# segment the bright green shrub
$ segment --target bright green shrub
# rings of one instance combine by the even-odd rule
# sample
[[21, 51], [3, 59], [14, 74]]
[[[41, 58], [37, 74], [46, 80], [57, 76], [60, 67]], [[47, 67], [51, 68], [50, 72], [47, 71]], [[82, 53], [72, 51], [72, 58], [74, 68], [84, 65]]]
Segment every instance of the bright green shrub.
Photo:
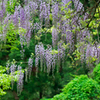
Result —
[[6, 73], [7, 68], [0, 65], [0, 98], [1, 100], [1, 96], [2, 96], [6, 94], [6, 90], [11, 89], [11, 81], [17, 81], [17, 71], [16, 74], [15, 72], [13, 76], [10, 74], [11, 75], [7, 74]]
[[3, 67], [1, 65], [0, 67], [0, 96], [6, 94], [5, 90], [9, 89], [10, 88], [11, 76], [3, 73], [7, 70]]
[[[99, 100], [100, 98], [100, 87], [96, 81], [92, 79], [87, 77], [87, 75], [82, 75], [80, 76], [79, 76], [75, 78], [71, 81], [62, 89], [62, 93], [59, 94], [55, 96], [51, 99], [49, 100]], [[44, 98], [43, 100], [45, 100]]]
[[93, 79], [96, 80], [100, 85], [100, 64], [98, 64], [94, 69], [92, 75], [93, 73]]
[[94, 100], [93, 99], [97, 100], [98, 96], [99, 98], [100, 92], [100, 88], [98, 84], [95, 80], [88, 78], [87, 75], [82, 75], [80, 76], [79, 76], [75, 78], [64, 87], [63, 92], [65, 95], [66, 93], [66, 99], [68, 100], [72, 100], [70, 99], [75, 100], [92, 100], [90, 99]]
[[12, 15], [14, 12], [15, 6], [18, 6], [19, 4], [18, 0], [9, 0], [8, 2], [7, 0], [6, 8], [7, 12], [11, 13]]

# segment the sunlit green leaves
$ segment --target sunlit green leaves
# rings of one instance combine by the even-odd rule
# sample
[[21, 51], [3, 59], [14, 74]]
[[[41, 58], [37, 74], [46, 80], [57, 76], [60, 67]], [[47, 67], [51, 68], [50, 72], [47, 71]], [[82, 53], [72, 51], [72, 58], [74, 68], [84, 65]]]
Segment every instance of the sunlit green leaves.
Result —
[[95, 79], [100, 85], [100, 62], [94, 69], [92, 73], [94, 81]]
[[52, 15], [50, 12], [49, 19], [52, 21], [53, 20]]
[[58, 54], [58, 50], [55, 50], [55, 49], [51, 51], [51, 54]]
[[[10, 88], [11, 76], [3, 73], [7, 70], [6, 69], [5, 67], [0, 66], [0, 95], [3, 95], [7, 93], [3, 90], [6, 90]], [[1, 87], [2, 87], [2, 88], [1, 89]]]
[[93, 33], [93, 35], [97, 35], [98, 31], [96, 29]]
[[88, 22], [87, 24], [86, 21], [81, 20], [82, 27], [83, 27], [87, 26]]
[[[92, 79], [87, 77], [87, 75], [80, 75], [82, 76], [77, 76], [72, 80], [63, 88], [61, 93], [57, 95], [56, 95], [51, 99], [50, 100], [90, 100], [92, 98], [96, 100], [99, 100], [100, 99], [99, 94], [100, 96], [100, 87], [96, 81]], [[48, 100], [50, 99], [46, 99]]]
[[76, 51], [72, 54], [76, 56], [76, 58], [74, 58], [75, 61], [80, 59], [81, 58], [81, 54], [78, 50], [74, 50]]
[[7, 0], [6, 8], [7, 12], [11, 13], [10, 14], [14, 13], [15, 7], [16, 6], [20, 5], [19, 4], [18, 0], [9, 0], [8, 2]]

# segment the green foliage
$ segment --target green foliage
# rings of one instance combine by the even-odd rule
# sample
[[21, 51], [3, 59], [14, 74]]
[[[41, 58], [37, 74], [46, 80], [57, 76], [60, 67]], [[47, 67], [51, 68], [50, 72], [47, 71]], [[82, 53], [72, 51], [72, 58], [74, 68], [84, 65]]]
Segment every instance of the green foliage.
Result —
[[[91, 34], [93, 34], [93, 40], [95, 40], [99, 42], [100, 32], [99, 27], [100, 29], [100, 23], [99, 19], [100, 21], [99, 14], [100, 7], [98, 6], [96, 9], [96, 13], [95, 11], [94, 16], [92, 20], [90, 19], [87, 20], [89, 23], [88, 27], [91, 29]], [[91, 21], [90, 22], [90, 20], [91, 20]]]
[[10, 90], [8, 90], [5, 95], [1, 96], [1, 100], [15, 100], [15, 98], [13, 94]]
[[[0, 67], [0, 96], [2, 96], [6, 94], [6, 90], [11, 89], [11, 81], [17, 81], [18, 79], [18, 77], [19, 71], [14, 71], [16, 72], [12, 73], [14, 75], [8, 74], [6, 74], [6, 71], [10, 68], [8, 68], [1, 66]], [[15, 62], [14, 58], [12, 63], [16, 63]], [[24, 71], [23, 72], [24, 74]]]
[[[27, 64], [25, 63], [24, 62], [27, 62], [32, 52], [34, 54], [35, 52], [34, 51], [35, 51], [35, 40], [34, 39], [31, 39], [30, 44], [29, 44], [29, 47], [27, 48], [26, 44], [25, 46], [23, 46], [23, 49], [25, 50], [23, 59], [21, 59], [21, 52], [20, 51], [21, 50], [21, 45], [16, 43], [15, 46], [16, 48], [11, 49], [11, 52], [9, 53], [9, 58], [11, 62], [14, 59], [18, 62], [17, 64], [20, 64], [20, 62], [23, 62], [23, 64], [21, 66], [22, 66], [22, 68], [26, 68], [27, 67]], [[35, 60], [33, 61], [34, 64]], [[17, 49], [16, 49], [17, 48]]]
[[[55, 96], [51, 99], [49, 100], [91, 100], [95, 99], [96, 100], [100, 99], [100, 87], [96, 81], [87, 77], [86, 75], [80, 75], [82, 76], [78, 76], [71, 81], [62, 89], [62, 93], [59, 94]], [[41, 99], [44, 100], [46, 99]]]
[[92, 73], [94, 81], [95, 79], [100, 85], [100, 62], [94, 69]]
[[7, 12], [10, 12], [8, 13], [13, 14], [15, 10], [15, 6], [18, 6], [19, 4], [18, 0], [9, 0], [8, 2], [7, 0], [6, 8]]
[[41, 30], [37, 32], [40, 33], [41, 31], [42, 35], [40, 41], [40, 43], [41, 41], [44, 45], [49, 44], [51, 45], [52, 43], [52, 39], [51, 41], [52, 36], [51, 32], [52, 33], [50, 29], [44, 28], [45, 29], [41, 29]]
[[[9, 21], [8, 24], [7, 28], [6, 35], [3, 40], [2, 39], [0, 45], [1, 45], [0, 49], [2, 50], [0, 56], [1, 59], [5, 58], [4, 57], [4, 54], [7, 54], [5, 56], [8, 56], [9, 54], [10, 60], [17, 58], [16, 59], [16, 60], [20, 60], [18, 59], [21, 58], [20, 49], [21, 51], [21, 44], [19, 39], [19, 35], [21, 32], [23, 36], [24, 35], [26, 31], [25, 29], [18, 27], [20, 28], [16, 28], [12, 21]], [[6, 25], [3, 25], [3, 27], [6, 27]], [[24, 42], [23, 44], [25, 44]]]
[[[3, 45], [4, 44], [1, 49], [4, 50], [9, 48], [11, 49], [15, 48], [13, 49], [17, 49], [15, 45], [16, 43], [19, 44], [20, 44], [19, 40], [17, 38], [19, 33], [19, 29], [16, 29], [12, 21], [9, 21], [8, 24], [7, 28], [6, 35], [4, 38], [3, 43], [4, 41]], [[6, 25], [3, 25], [3, 27], [6, 27]], [[2, 32], [1, 31], [1, 33], [2, 33]], [[1, 45], [2, 45], [2, 44], [1, 43]]]
[[75, 78], [66, 85], [63, 90], [64, 95], [65, 94], [67, 95], [65, 95], [67, 100], [69, 100], [73, 98], [73, 100], [81, 100], [79, 99], [84, 100], [88, 100], [93, 99], [97, 100], [97, 99], [100, 94], [100, 88], [96, 81], [92, 80], [94, 79], [89, 79], [86, 75], [82, 75], [80, 76], [79, 76]]
[[6, 94], [5, 90], [10, 89], [11, 76], [4, 73], [6, 70], [6, 68], [1, 66], [0, 67], [0, 95], [2, 95]]

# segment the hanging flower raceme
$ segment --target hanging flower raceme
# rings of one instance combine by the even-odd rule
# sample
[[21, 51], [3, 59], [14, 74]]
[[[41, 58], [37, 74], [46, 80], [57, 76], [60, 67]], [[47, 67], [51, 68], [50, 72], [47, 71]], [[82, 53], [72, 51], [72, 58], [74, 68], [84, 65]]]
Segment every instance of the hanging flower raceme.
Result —
[[7, 70], [7, 74], [11, 73], [10, 72], [10, 68], [9, 70], [10, 65], [10, 61], [8, 60], [6, 64]]
[[[20, 27], [24, 28], [25, 30], [26, 28], [26, 32], [23, 37], [26, 41], [27, 43], [28, 48], [29, 46], [29, 44], [31, 36], [32, 24], [30, 21], [30, 7], [28, 6], [29, 7], [25, 6], [25, 8], [20, 8]], [[23, 34], [22, 32], [21, 34]]]
[[20, 65], [18, 67], [18, 73], [17, 77], [18, 75], [17, 86], [17, 94], [20, 95], [22, 91], [23, 87], [23, 82], [24, 74]]
[[12, 90], [13, 88], [14, 81], [13, 77], [15, 73], [14, 73], [16, 70], [17, 65], [14, 64], [16, 63], [14, 59], [13, 60], [13, 61], [10, 67], [11, 77], [12, 75], [12, 82], [11, 80], [12, 86]]
[[32, 33], [32, 26], [31, 21], [30, 23], [27, 19], [26, 21], [26, 31], [25, 38], [27, 43], [27, 47], [29, 47], [29, 45]]
[[3, 19], [3, 18], [5, 14], [5, 4], [3, 0], [2, 3], [0, 3], [1, 8], [0, 13], [0, 20], [2, 23]]
[[[62, 0], [63, 5], [65, 8], [66, 4], [67, 4], [72, 0]], [[69, 5], [68, 6], [66, 9], [66, 11], [69, 7], [70, 8], [71, 4]]]
[[[56, 62], [57, 54], [53, 54], [52, 56], [51, 50], [52, 52], [52, 47], [49, 45], [48, 45], [46, 50], [45, 51], [44, 47], [42, 43], [39, 43], [39, 44], [35, 46], [35, 65], [37, 70], [36, 71], [36, 77], [39, 69], [39, 68], [42, 69], [40, 70], [48, 73], [48, 76], [52, 68], [53, 73], [54, 71]], [[39, 60], [40, 61], [40, 68], [39, 66]]]
[[58, 40], [58, 34], [57, 29], [53, 27], [52, 30], [52, 44], [54, 49], [57, 44]]
[[30, 15], [30, 9], [29, 5], [26, 5], [24, 8], [25, 12], [25, 16], [26, 20], [30, 20], [31, 16]]
[[21, 55], [21, 59], [25, 58], [24, 57], [24, 53], [25, 51], [24, 47], [26, 44], [26, 38], [25, 40], [26, 36], [25, 38], [26, 29], [25, 29], [21, 27], [19, 27], [19, 34], [20, 38], [21, 50], [20, 51]]
[[28, 68], [29, 78], [30, 80], [32, 70], [33, 62], [33, 58], [34, 54], [32, 52], [31, 56], [28, 61]]
[[12, 77], [13, 75], [16, 70], [17, 65], [15, 65], [15, 61], [14, 59], [10, 67], [10, 70]]
[[42, 43], [39, 43], [39, 50], [40, 62], [41, 72], [43, 70], [43, 66], [44, 58], [44, 54], [45, 52], [44, 47]]
[[30, 11], [31, 15], [35, 14], [38, 8], [37, 2], [30, 1], [29, 3]]
[[[65, 51], [67, 48], [65, 47], [69, 45], [65, 45], [64, 40], [63, 42], [62, 40], [58, 42], [58, 69], [61, 64], [62, 64], [63, 67], [64, 65], [65, 55]], [[58, 70], [57, 69], [57, 71], [58, 71]]]
[[58, 4], [59, 3], [56, 3], [52, 6], [52, 10], [53, 22], [56, 24], [55, 22], [57, 22], [59, 9]]
[[46, 64], [46, 68], [48, 75], [49, 75], [52, 65], [52, 54], [49, 52], [53, 49], [48, 47], [46, 50], [45, 54]]
[[95, 46], [91, 46], [90, 44], [87, 45], [86, 54], [86, 60], [88, 67], [93, 66], [91, 65], [92, 63], [93, 62], [97, 60], [97, 55], [98, 57], [97, 53], [98, 55], [97, 48]]
[[48, 4], [47, 6], [45, 2], [42, 3], [41, 1], [40, 8], [40, 18], [42, 22], [43, 18], [47, 19], [48, 17], [49, 19], [50, 9], [49, 5]]
[[82, 42], [80, 42], [78, 43], [79, 47], [77, 47], [77, 49], [79, 52], [81, 63], [82, 64], [84, 64], [86, 59], [85, 58], [86, 52], [86, 48], [87, 46], [84, 41]]
[[[20, 34], [21, 38], [25, 39], [25, 40], [27, 43], [27, 47], [29, 47], [29, 43], [31, 38], [31, 35], [32, 31], [31, 33], [32, 29], [32, 24], [30, 20], [31, 16], [30, 18], [30, 7], [28, 5], [23, 8], [20, 8], [20, 27], [21, 27], [26, 30], [26, 34], [25, 32], [23, 36], [23, 33]], [[21, 34], [22, 34], [22, 35], [21, 36]]]
[[54, 77], [55, 68], [56, 70], [56, 63], [59, 63], [57, 62], [58, 54], [57, 56], [58, 52], [58, 51], [54, 49], [55, 50], [50, 51], [50, 52], [52, 55], [52, 60], [51, 58], [52, 62], [52, 74]]
[[36, 23], [38, 22], [34, 23], [34, 24], [33, 28], [35, 32], [35, 30], [38, 31], [41, 27], [41, 23]]
[[25, 13], [24, 8], [20, 8], [20, 26], [23, 28], [27, 28], [25, 26], [25, 22], [26, 18], [25, 17]]
[[35, 61], [36, 73], [36, 78], [37, 76], [39, 64], [39, 46], [37, 45], [35, 45]]
[[17, 7], [15, 7], [15, 11], [12, 17], [13, 23], [14, 23], [16, 27], [18, 27], [19, 19], [18, 20], [19, 16], [18, 12]]
[[97, 47], [97, 64], [100, 63], [100, 44], [98, 44]]
[[73, 0], [74, 5], [77, 12], [80, 11], [84, 11], [83, 4], [78, 0]]
[[3, 17], [3, 11], [1, 9], [0, 14], [0, 21], [2, 21]]

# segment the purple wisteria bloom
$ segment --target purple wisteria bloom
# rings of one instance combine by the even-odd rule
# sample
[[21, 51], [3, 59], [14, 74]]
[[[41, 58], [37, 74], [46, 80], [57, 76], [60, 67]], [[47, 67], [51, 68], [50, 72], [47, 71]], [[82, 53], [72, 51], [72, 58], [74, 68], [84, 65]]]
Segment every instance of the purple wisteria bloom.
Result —
[[17, 65], [14, 65], [16, 64], [12, 62], [11, 67], [10, 65], [10, 70], [12, 78], [11, 80], [12, 88], [13, 89], [14, 80], [13, 79], [14, 73], [16, 70]]
[[[68, 2], [72, 1], [70, 0], [62, 0], [63, 6], [67, 6], [65, 5], [69, 3]], [[65, 8], [67, 9], [70, 8], [71, 4], [67, 7], [69, 8]]]
[[20, 8], [20, 26], [23, 28], [25, 28], [25, 20], [26, 20], [25, 16], [25, 12], [23, 8]]
[[38, 7], [37, 2], [33, 2], [31, 1], [29, 2], [30, 12], [33, 14], [35, 14], [37, 9], [38, 9]]
[[37, 78], [38, 69], [39, 65], [38, 67], [39, 63], [39, 46], [37, 45], [35, 45], [35, 53], [36, 57], [35, 58], [35, 62], [36, 72], [36, 76]]
[[58, 40], [58, 33], [56, 28], [53, 28], [52, 33], [52, 44], [54, 49], [57, 44]]
[[85, 9], [81, 9], [83, 8], [83, 4], [78, 0], [73, 0], [76, 11], [84, 10]]
[[24, 73], [23, 74], [22, 69], [20, 65], [18, 67], [18, 72], [19, 70], [18, 74], [17, 87], [17, 94], [20, 95], [22, 91], [23, 87], [23, 83]]
[[57, 54], [53, 54], [52, 57], [52, 74], [54, 75], [55, 66], [57, 62], [56, 63], [57, 59]]
[[44, 47], [42, 43], [39, 43], [39, 50], [40, 62], [41, 72], [43, 69], [44, 58], [44, 54], [45, 52]]
[[33, 63], [33, 58], [31, 56], [28, 61], [28, 68], [29, 78], [30, 80], [31, 74]]
[[51, 69], [52, 63], [52, 54], [50, 53], [50, 49], [46, 49], [45, 58], [46, 60], [47, 72], [49, 74]]
[[17, 8], [16, 6], [15, 11], [12, 17], [13, 21], [13, 23], [16, 25], [14, 26], [18, 26], [19, 21], [18, 18], [18, 13]]
[[59, 18], [58, 17], [59, 8], [57, 3], [56, 3], [52, 6], [52, 10], [53, 22], [57, 22], [55, 21]]
[[3, 17], [3, 10], [1, 10], [0, 13], [0, 21], [2, 21]]
[[44, 18], [46, 20], [49, 21], [50, 9], [50, 5], [48, 4], [45, 3], [47, 2], [41, 2], [40, 7], [40, 15], [39, 16], [41, 21], [43, 21]]

